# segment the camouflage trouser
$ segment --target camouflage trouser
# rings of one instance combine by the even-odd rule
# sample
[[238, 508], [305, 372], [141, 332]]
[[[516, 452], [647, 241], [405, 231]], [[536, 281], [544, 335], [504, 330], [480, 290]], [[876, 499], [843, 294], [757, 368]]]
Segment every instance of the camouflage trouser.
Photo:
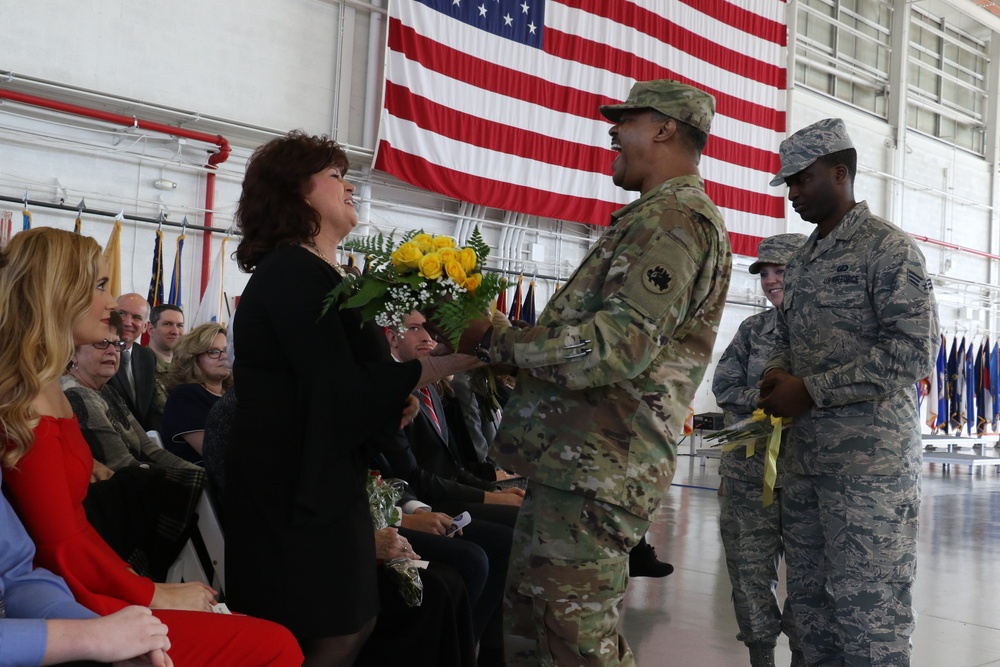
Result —
[[636, 665], [631, 651], [617, 630], [618, 606], [624, 595], [628, 579], [628, 553], [646, 532], [649, 522], [614, 506], [586, 499], [582, 496], [530, 482], [516, 523], [505, 598], [505, 619], [508, 666], [582, 667]]
[[763, 481], [750, 482], [723, 476], [720, 497], [720, 528], [729, 576], [733, 589], [733, 602], [740, 633], [736, 638], [746, 644], [759, 643], [773, 646], [782, 630], [789, 637], [791, 646], [794, 650], [798, 645], [787, 598], [783, 610], [779, 609], [774, 590], [778, 582], [777, 572], [783, 553], [782, 525], [781, 516], [782, 492], [780, 488], [774, 490], [774, 502], [766, 508], [762, 504]]
[[805, 476], [786, 473], [783, 480], [783, 513], [788, 596], [805, 659], [809, 665], [831, 664], [854, 667], [910, 665], [910, 637], [913, 631], [912, 588], [915, 575], [920, 483], [919, 473], [902, 476]]

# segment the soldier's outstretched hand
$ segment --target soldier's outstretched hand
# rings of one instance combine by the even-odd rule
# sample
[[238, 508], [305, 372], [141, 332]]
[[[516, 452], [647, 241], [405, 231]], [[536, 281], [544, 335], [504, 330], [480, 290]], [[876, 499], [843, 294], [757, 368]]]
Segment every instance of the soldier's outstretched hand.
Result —
[[802, 379], [779, 369], [772, 369], [757, 383], [760, 390], [760, 398], [756, 405], [770, 415], [780, 417], [795, 417], [806, 412], [814, 405], [814, 401], [809, 394]]

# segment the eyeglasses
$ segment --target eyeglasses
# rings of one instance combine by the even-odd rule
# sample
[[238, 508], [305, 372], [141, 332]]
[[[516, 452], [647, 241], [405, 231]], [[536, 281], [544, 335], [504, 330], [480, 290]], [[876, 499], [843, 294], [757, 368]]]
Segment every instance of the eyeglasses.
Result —
[[145, 321], [144, 317], [138, 314], [128, 312], [124, 310], [119, 310], [118, 312], [125, 321], [130, 319], [136, 323], [141, 324]]
[[202, 353], [210, 358], [217, 359], [224, 354], [228, 356], [227, 349], [210, 348], [210, 349]]
[[125, 341], [117, 340], [119, 341], [110, 341], [105, 339], [100, 342], [92, 343], [93, 347], [99, 350], [106, 350], [110, 346], [111, 346], [120, 353], [124, 350], [127, 344]]

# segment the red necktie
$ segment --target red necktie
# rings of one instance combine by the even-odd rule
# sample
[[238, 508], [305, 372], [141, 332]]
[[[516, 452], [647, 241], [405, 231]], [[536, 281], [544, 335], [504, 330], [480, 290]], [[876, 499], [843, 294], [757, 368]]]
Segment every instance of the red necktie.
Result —
[[424, 404], [427, 408], [434, 426], [439, 436], [442, 435], [441, 425], [434, 409], [433, 403], [429, 389], [425, 386], [420, 389], [421, 398]]

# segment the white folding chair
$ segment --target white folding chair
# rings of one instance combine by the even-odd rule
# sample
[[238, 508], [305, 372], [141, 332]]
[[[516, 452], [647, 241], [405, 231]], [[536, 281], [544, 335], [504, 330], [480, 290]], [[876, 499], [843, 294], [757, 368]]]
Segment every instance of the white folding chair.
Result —
[[220, 593], [224, 592], [225, 584], [224, 535], [219, 520], [207, 491], [203, 491], [199, 500], [196, 510], [198, 517], [198, 532], [205, 547], [209, 561], [214, 572], [213, 580], [210, 584]]
[[[222, 595], [225, 591], [224, 536], [216, 513], [207, 492], [203, 491], [196, 507], [197, 519], [197, 534], [186, 542], [178, 557], [168, 571], [166, 583], [174, 583], [198, 581], [210, 586]], [[213, 572], [210, 578], [208, 571]]]
[[168, 570], [165, 583], [174, 583], [199, 581], [207, 585], [211, 584], [192, 541], [188, 539], [177, 558]]

